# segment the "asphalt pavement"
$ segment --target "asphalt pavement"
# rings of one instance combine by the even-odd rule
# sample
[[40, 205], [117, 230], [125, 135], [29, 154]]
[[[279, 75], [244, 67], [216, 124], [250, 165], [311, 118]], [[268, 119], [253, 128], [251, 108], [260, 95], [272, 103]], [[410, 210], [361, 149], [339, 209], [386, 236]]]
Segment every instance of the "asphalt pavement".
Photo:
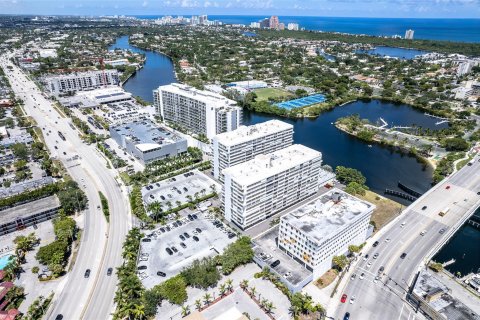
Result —
[[[396, 219], [372, 238], [368, 243], [361, 256], [352, 266], [345, 284], [339, 286], [339, 291], [335, 297], [335, 319], [342, 319], [348, 311], [351, 319], [423, 319], [422, 315], [415, 313], [411, 306], [405, 302], [406, 293], [415, 275], [456, 231], [480, 204], [480, 195], [476, 195], [480, 190], [480, 157], [476, 156], [474, 165], [467, 165], [459, 171], [435, 186], [410, 206]], [[340, 302], [341, 294], [347, 294], [347, 300], [344, 304]], [[448, 213], [442, 217], [439, 213], [449, 207]], [[373, 241], [379, 241], [378, 246], [372, 247]], [[353, 273], [357, 276], [353, 279], [349, 278]], [[407, 254], [404, 258], [400, 257], [403, 253]], [[372, 258], [378, 252], [378, 258]], [[364, 258], [368, 253], [368, 259]], [[427, 231], [422, 235], [423, 230]]]
[[[70, 119], [62, 117], [53, 107], [51, 101], [47, 100], [33, 82], [26, 77], [16, 66], [10, 71], [5, 65], [13, 65], [3, 57], [0, 62], [9, 79], [14, 91], [24, 102], [24, 111], [37, 122], [37, 126], [42, 129], [46, 144], [52, 157], [61, 160], [72, 177], [86, 193], [89, 200], [89, 208], [82, 213], [85, 217], [85, 224], [81, 239], [81, 243], [76, 262], [73, 268], [62, 281], [57, 289], [51, 306], [47, 314], [47, 318], [54, 318], [61, 313], [65, 319], [109, 319], [114, 306], [113, 301], [117, 280], [115, 273], [110, 276], [106, 274], [108, 267], [116, 268], [122, 264], [121, 254], [123, 241], [132, 223], [126, 190], [115, 179], [117, 175], [115, 170], [106, 168], [106, 161], [96, 149], [83, 143], [79, 136], [79, 132], [70, 126]], [[110, 223], [108, 223], [99, 207], [101, 202], [97, 191], [102, 191], [108, 200], [110, 209]], [[91, 270], [90, 277], [85, 279], [84, 274], [87, 269]], [[65, 142], [58, 136], [58, 130], [66, 137]], [[78, 156], [76, 160], [71, 159]]]

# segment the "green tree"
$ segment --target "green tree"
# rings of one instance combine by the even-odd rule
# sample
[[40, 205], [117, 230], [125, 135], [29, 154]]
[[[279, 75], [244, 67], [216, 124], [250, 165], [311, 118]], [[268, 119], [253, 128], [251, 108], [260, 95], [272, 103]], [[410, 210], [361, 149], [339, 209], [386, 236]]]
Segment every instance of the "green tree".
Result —
[[25, 144], [21, 143], [16, 143], [10, 146], [10, 147], [12, 151], [16, 158], [18, 158], [22, 160], [28, 160], [29, 155], [29, 151], [27, 146]]
[[338, 256], [334, 256], [332, 260], [333, 264], [337, 266], [340, 269], [342, 269], [346, 267], [348, 263], [348, 260], [346, 256], [345, 255], [342, 255]]
[[337, 166], [335, 172], [336, 172], [336, 176], [339, 181], [347, 185], [352, 182], [355, 182], [361, 185], [363, 185], [366, 183], [366, 179], [361, 172], [355, 169], [342, 166]]

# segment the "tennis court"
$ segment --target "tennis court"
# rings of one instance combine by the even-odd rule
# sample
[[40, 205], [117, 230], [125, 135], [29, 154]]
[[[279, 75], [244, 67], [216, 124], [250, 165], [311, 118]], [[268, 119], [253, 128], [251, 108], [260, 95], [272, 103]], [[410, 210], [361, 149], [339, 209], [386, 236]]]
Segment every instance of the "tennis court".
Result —
[[319, 103], [324, 102], [326, 99], [324, 95], [320, 94], [316, 94], [302, 98], [287, 101], [275, 104], [276, 106], [287, 109], [299, 108]]

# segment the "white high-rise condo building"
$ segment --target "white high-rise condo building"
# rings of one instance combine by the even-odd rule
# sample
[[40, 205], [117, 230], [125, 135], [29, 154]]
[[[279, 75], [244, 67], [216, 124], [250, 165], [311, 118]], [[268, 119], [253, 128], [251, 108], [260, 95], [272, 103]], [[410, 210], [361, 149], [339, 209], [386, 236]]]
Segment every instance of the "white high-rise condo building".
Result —
[[288, 23], [287, 25], [287, 29], [290, 30], [298, 31], [299, 29], [299, 24], [297, 23]]
[[57, 95], [82, 91], [91, 90], [105, 86], [118, 85], [120, 81], [118, 73], [116, 70], [104, 70], [100, 71], [94, 71], [80, 72], [55, 76], [49, 76], [44, 79], [47, 88], [53, 95]]
[[225, 218], [244, 230], [289, 206], [318, 192], [322, 158], [320, 152], [301, 145], [296, 144], [266, 155], [257, 155], [254, 159], [223, 170], [224, 178], [224, 187], [222, 193], [225, 211]]
[[414, 37], [414, 30], [408, 29], [407, 31], [406, 29], [405, 38], [406, 39], [412, 40]]
[[292, 145], [293, 141], [293, 126], [285, 122], [277, 120], [271, 120], [266, 122], [248, 126], [242, 126], [235, 130], [217, 135], [213, 139], [213, 169], [214, 177], [223, 181], [222, 170], [227, 168], [250, 160], [260, 154], [268, 154]]
[[292, 211], [281, 217], [278, 236], [278, 246], [290, 256], [303, 264], [305, 268], [313, 272], [313, 279], [318, 278], [331, 268], [333, 257], [347, 253], [349, 245], [360, 245], [365, 242], [367, 238], [370, 219], [375, 206], [365, 201], [361, 200], [335, 188], [304, 205]]
[[209, 91], [199, 90], [184, 84], [173, 83], [168, 85], [162, 86], [153, 91], [154, 103], [156, 109], [156, 113], [160, 115], [164, 121], [171, 122], [197, 135], [204, 134], [208, 139], [212, 139], [215, 135], [237, 129], [242, 124], [242, 108], [237, 106], [236, 102], [218, 94]]

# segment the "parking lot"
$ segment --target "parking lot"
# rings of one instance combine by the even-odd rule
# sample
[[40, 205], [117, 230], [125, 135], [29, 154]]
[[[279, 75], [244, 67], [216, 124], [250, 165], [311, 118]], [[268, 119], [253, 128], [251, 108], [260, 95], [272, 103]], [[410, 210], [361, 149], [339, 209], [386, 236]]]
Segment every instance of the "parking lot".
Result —
[[[276, 226], [259, 237], [254, 239], [255, 244], [254, 248], [255, 260], [262, 266], [269, 266], [269, 268], [279, 275], [282, 281], [290, 287], [302, 287], [311, 280], [313, 276], [312, 272], [306, 269], [303, 265], [292, 258], [279, 248], [277, 246], [278, 226]], [[278, 259], [279, 263], [272, 264]]]
[[153, 183], [142, 188], [142, 195], [144, 203], [147, 205], [153, 202], [157, 201], [161, 203], [163, 209], [168, 209], [168, 203], [170, 203], [172, 208], [178, 207], [179, 203], [183, 204], [195, 199], [195, 194], [199, 197], [212, 193], [213, 191], [220, 192], [221, 186], [203, 173], [197, 170], [193, 170], [185, 174], [181, 174], [164, 181]]
[[[138, 274], [146, 288], [150, 288], [163, 281], [177, 274], [190, 265], [194, 260], [212, 256], [222, 253], [228, 244], [234, 242], [237, 238], [228, 227], [222, 224], [217, 226], [214, 225], [215, 218], [206, 214], [196, 213], [156, 229], [147, 235], [141, 242], [140, 257], [138, 264]], [[162, 272], [165, 274], [157, 275], [157, 272]], [[172, 251], [167, 253], [167, 248]], [[202, 231], [197, 232], [197, 228]]]

